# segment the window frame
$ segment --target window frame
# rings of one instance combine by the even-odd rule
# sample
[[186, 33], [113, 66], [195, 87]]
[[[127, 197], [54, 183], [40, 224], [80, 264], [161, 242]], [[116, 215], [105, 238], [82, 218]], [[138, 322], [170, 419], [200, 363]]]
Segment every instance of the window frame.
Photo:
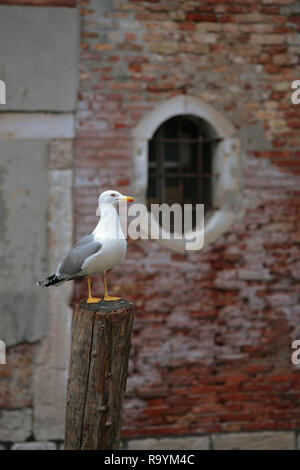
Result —
[[[137, 202], [147, 205], [148, 165], [148, 153], [149, 141], [160, 126], [170, 118], [181, 115], [191, 115], [202, 119], [208, 123], [214, 130], [216, 137], [220, 139], [215, 148], [213, 156], [212, 173], [216, 173], [220, 176], [213, 181], [212, 198], [213, 206], [220, 208], [208, 214], [205, 219], [204, 235], [205, 245], [213, 242], [223, 233], [228, 231], [230, 227], [243, 213], [243, 206], [240, 195], [241, 190], [240, 179], [240, 141], [236, 134], [236, 129], [225, 117], [206, 102], [197, 97], [186, 95], [179, 95], [157, 105], [152, 112], [147, 113], [133, 130], [132, 137], [132, 168], [131, 191]], [[156, 240], [162, 245], [176, 252], [185, 253], [186, 238], [180, 239], [162, 239]], [[149, 214], [152, 223], [157, 225], [157, 221]]]

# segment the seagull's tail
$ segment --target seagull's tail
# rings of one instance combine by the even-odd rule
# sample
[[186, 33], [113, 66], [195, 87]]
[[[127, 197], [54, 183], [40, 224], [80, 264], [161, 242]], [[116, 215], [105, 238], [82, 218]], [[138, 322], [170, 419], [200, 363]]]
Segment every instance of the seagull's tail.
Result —
[[65, 279], [63, 279], [59, 278], [56, 274], [53, 274], [48, 277], [37, 282], [37, 285], [39, 285], [44, 288], [54, 286], [52, 285], [56, 285], [65, 281]]

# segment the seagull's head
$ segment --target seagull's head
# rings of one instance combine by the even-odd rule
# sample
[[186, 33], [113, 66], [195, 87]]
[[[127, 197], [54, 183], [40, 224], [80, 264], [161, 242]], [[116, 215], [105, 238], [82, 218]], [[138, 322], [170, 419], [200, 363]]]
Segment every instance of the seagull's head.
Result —
[[130, 196], [126, 196], [117, 191], [112, 190], [108, 190], [100, 194], [98, 202], [98, 207], [96, 213], [97, 216], [100, 216], [100, 210], [101, 206], [107, 205], [111, 205], [116, 207], [119, 203], [124, 202], [133, 202], [134, 198]]

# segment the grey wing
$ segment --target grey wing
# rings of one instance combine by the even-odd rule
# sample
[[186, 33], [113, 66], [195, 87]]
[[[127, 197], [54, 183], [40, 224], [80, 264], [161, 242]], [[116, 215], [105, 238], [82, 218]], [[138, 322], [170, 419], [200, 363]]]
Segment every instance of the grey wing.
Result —
[[89, 243], [94, 241], [93, 233], [85, 236], [80, 239], [75, 243], [74, 248], [83, 245], [87, 245]]
[[[73, 248], [69, 254], [62, 262], [58, 269], [58, 273], [60, 276], [65, 275], [70, 276], [74, 276], [80, 273], [81, 267], [86, 259], [90, 256], [96, 253], [101, 249], [102, 245], [99, 241], [94, 240], [92, 236], [91, 242], [88, 234], [88, 236], [82, 238]], [[86, 243], [82, 240], [86, 239]]]

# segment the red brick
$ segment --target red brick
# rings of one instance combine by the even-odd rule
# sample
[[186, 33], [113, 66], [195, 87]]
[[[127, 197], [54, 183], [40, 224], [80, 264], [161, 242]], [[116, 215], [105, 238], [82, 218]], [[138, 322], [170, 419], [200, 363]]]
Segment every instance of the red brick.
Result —
[[275, 163], [276, 165], [284, 167], [295, 167], [300, 166], [300, 160], [292, 159], [290, 160], [276, 160]]
[[219, 15], [218, 20], [219, 22], [224, 23], [231, 23], [235, 22], [235, 20], [234, 15], [226, 14], [222, 15]]
[[187, 13], [186, 18], [187, 21], [206, 22], [216, 22], [217, 20], [217, 18], [215, 14], [196, 13]]
[[228, 5], [227, 7], [227, 11], [230, 13], [244, 13], [249, 12], [249, 7], [248, 5], [244, 5], [240, 4], [242, 5]]
[[261, 9], [261, 13], [270, 14], [279, 14], [280, 12], [280, 7], [276, 6], [262, 6]]
[[194, 31], [196, 26], [195, 27], [195, 23], [191, 21], [187, 21], [183, 22], [180, 22], [179, 25], [179, 29], [189, 31]]
[[124, 37], [125, 41], [134, 41], [138, 38], [137, 37], [135, 33], [134, 33], [129, 32], [125, 33]]
[[169, 19], [166, 13], [157, 13], [143, 12], [141, 13], [136, 13], [135, 17], [139, 20], [156, 21], [161, 21]]
[[300, 14], [298, 15], [292, 15], [287, 18], [288, 23], [294, 23], [299, 24], [300, 22]]
[[214, 7], [211, 5], [200, 5], [202, 6], [198, 6], [197, 9], [198, 12], [212, 12], [214, 11]]

